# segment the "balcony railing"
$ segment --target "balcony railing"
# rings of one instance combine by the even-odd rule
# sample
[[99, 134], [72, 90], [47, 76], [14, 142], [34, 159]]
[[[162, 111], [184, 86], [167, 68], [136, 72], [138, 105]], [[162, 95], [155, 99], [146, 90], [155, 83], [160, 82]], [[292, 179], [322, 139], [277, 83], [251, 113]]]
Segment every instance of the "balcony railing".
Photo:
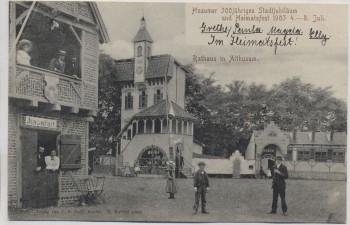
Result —
[[45, 92], [45, 88], [50, 88], [53, 90], [47, 90], [47, 92], [53, 91], [56, 103], [65, 106], [80, 107], [82, 102], [82, 82], [80, 79], [76, 79], [70, 76], [52, 71], [36, 67], [30, 66], [20, 65], [16, 65], [16, 74], [10, 74], [10, 81], [9, 96], [14, 97], [45, 102], [51, 103], [50, 99]]

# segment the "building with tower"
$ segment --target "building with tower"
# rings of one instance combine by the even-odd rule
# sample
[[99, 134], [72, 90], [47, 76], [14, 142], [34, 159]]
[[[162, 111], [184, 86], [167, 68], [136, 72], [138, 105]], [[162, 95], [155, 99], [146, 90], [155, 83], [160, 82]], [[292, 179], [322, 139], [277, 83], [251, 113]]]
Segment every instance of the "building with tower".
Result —
[[178, 61], [170, 55], [152, 55], [152, 48], [153, 40], [147, 30], [146, 25], [146, 20], [142, 18], [139, 30], [133, 40], [134, 46], [134, 57], [130, 59], [116, 60], [116, 79], [123, 83], [122, 94], [121, 119], [121, 125], [122, 129], [118, 136], [117, 164], [116, 168], [118, 173], [122, 173], [122, 168], [127, 164], [132, 167], [137, 164], [141, 167], [141, 173], [161, 173], [165, 168], [165, 162], [169, 160], [176, 160], [176, 154], [180, 159], [183, 170], [183, 175], [193, 173], [192, 158], [193, 152], [201, 153], [202, 146], [194, 142], [193, 135], [193, 125], [196, 118], [184, 110], [185, 104], [185, 86], [186, 74], [191, 72]]

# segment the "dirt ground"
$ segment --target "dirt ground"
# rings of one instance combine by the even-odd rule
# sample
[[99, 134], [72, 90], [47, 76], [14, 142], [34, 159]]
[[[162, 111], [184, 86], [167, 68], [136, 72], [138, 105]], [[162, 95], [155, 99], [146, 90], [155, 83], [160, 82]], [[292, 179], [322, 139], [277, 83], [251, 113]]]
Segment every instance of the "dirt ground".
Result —
[[346, 219], [346, 182], [334, 181], [288, 180], [287, 184], [286, 197], [288, 208], [288, 216], [283, 216], [280, 206], [280, 198], [278, 211], [276, 215], [266, 215], [270, 210], [272, 198], [271, 180], [247, 179], [224, 179], [214, 178], [210, 179], [210, 191], [207, 195], [207, 209], [211, 214], [205, 215], [199, 213], [193, 216], [192, 207], [194, 202], [193, 179], [177, 179], [178, 191], [174, 200], [168, 199], [168, 195], [165, 191], [166, 180], [151, 178], [131, 178], [107, 177], [105, 185], [105, 203], [88, 206], [61, 206], [42, 209], [22, 210], [9, 213], [9, 220], [69, 220], [92, 221], [146, 221], [191, 222], [295, 222], [344, 223]]

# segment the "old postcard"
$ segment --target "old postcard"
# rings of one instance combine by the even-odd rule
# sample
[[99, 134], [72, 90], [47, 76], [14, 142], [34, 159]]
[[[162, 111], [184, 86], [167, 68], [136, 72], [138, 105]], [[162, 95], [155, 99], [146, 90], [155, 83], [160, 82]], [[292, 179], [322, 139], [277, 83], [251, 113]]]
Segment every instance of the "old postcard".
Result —
[[347, 137], [348, 5], [346, 1], [328, 3], [237, 3], [155, 2], [11, 1], [6, 4], [9, 10], [8, 107], [8, 141], [7, 145], [8, 173], [7, 191], [8, 217], [11, 221], [35, 220], [166, 222], [299, 223], [346, 223]]

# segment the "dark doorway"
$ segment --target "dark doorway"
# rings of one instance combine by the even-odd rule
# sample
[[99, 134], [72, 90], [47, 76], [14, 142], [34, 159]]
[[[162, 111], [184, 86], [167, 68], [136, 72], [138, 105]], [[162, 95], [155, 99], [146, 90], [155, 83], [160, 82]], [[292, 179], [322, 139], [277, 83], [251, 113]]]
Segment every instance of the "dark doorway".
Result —
[[57, 204], [58, 196], [58, 172], [47, 171], [44, 165], [41, 171], [36, 171], [38, 164], [38, 151], [39, 147], [44, 147], [44, 153], [40, 156], [43, 157], [50, 155], [51, 150], [56, 149], [56, 146], [58, 133], [54, 132], [33, 130], [29, 129], [23, 129], [21, 138], [22, 148], [22, 208], [38, 208], [58, 205]]

